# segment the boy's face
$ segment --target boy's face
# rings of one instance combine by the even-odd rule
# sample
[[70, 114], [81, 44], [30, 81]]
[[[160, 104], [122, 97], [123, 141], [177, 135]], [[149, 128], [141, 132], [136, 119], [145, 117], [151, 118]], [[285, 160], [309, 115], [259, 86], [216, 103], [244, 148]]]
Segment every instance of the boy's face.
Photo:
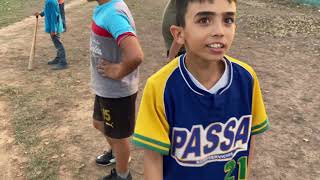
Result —
[[186, 48], [189, 58], [195, 59], [200, 59], [210, 61], [217, 60], [221, 60], [230, 47], [233, 41], [236, 27], [235, 24], [236, 4], [234, 2], [230, 3], [226, 0], [215, 0], [213, 4], [208, 1], [203, 3], [197, 2], [193, 2], [188, 5], [185, 17], [185, 26], [181, 30], [181, 38]]

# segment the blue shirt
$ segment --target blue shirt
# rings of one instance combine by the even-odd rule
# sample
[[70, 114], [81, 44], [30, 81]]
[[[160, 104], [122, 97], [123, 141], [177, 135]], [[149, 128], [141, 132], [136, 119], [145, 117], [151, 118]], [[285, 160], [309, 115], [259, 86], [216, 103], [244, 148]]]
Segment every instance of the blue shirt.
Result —
[[179, 179], [188, 180], [193, 180], [197, 179], [206, 180], [224, 180], [228, 179], [239, 180], [245, 180], [247, 177], [247, 168], [249, 156], [251, 136], [262, 133], [269, 128], [269, 121], [265, 109], [259, 84], [257, 77], [253, 69], [249, 65], [228, 56], [224, 58], [229, 69], [229, 77], [226, 86], [222, 87], [214, 94], [200, 88], [193, 82], [188, 74], [185, 64], [185, 56], [182, 55], [171, 62], [149, 78], [144, 89], [133, 138], [133, 142], [137, 145], [159, 153], [163, 155], [163, 180], [175, 180]]
[[50, 33], [52, 32], [59, 33], [63, 32], [64, 29], [63, 28], [62, 20], [60, 14], [59, 5], [57, 0], [46, 0], [45, 3], [43, 12], [39, 15], [44, 16], [45, 16], [45, 32]]

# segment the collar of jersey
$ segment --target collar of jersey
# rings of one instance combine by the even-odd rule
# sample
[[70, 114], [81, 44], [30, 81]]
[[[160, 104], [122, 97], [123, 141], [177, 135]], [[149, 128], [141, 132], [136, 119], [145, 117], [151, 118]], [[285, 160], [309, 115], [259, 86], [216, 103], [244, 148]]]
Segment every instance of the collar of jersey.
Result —
[[232, 64], [225, 56], [224, 58], [226, 61], [230, 69], [229, 72], [229, 79], [227, 85], [219, 90], [218, 90], [216, 94], [212, 94], [206, 91], [201, 89], [195, 85], [188, 74], [185, 64], [185, 60], [186, 54], [184, 54], [179, 57], [179, 69], [182, 76], [185, 82], [190, 89], [195, 93], [202, 96], [211, 96], [220, 95], [224, 93], [231, 85], [233, 77], [233, 69]]

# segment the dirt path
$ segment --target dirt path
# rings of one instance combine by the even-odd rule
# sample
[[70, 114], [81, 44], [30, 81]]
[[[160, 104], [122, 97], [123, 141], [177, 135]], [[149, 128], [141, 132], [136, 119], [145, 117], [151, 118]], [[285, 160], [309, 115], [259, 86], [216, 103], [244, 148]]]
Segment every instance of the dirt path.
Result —
[[[34, 86], [25, 86], [23, 85], [29, 82], [23, 77], [23, 74], [34, 73], [26, 71], [28, 57], [30, 45], [34, 24], [34, 17], [30, 17], [7, 27], [0, 29], [0, 58], [2, 64], [0, 68], [0, 87], [13, 87], [34, 88]], [[0, 180], [22, 179], [26, 178], [25, 172], [27, 159], [23, 146], [18, 145], [15, 140], [14, 128], [12, 122], [12, 112], [14, 108], [10, 107], [12, 104], [8, 103], [8, 98], [3, 98], [4, 92], [0, 92], [0, 97], [0, 141]], [[40, 19], [39, 24], [40, 30], [38, 31], [38, 43], [40, 43], [39, 39], [45, 39], [46, 43], [50, 43], [43, 32], [43, 19]], [[86, 2], [85, 0], [76, 0], [78, 1], [73, 1], [66, 5], [66, 11], [72, 8], [74, 8]], [[37, 44], [37, 53], [44, 47], [44, 44]], [[67, 176], [62, 171], [62, 175], [65, 179]], [[39, 56], [36, 56], [36, 60], [40, 60]], [[40, 62], [36, 62], [37, 66]]]
[[[94, 157], [106, 148], [105, 141], [100, 134], [91, 127], [91, 119], [93, 96], [89, 88], [89, 67], [88, 54], [91, 13], [95, 3], [86, 4], [84, 0], [76, 0], [67, 6], [67, 14], [68, 32], [62, 35], [67, 52], [70, 68], [66, 70], [57, 72], [50, 70], [46, 62], [54, 56], [54, 50], [48, 35], [43, 32], [42, 19], [39, 23], [40, 27], [38, 36], [35, 67], [34, 71], [26, 71], [33, 30], [34, 18], [29, 18], [0, 30], [0, 172], [0, 180], [23, 179], [48, 179], [42, 169], [33, 171], [27, 168], [32, 165], [29, 158], [47, 151], [43, 158], [49, 162], [49, 167], [57, 167], [57, 175], [51, 178], [64, 179], [96, 179], [107, 173], [111, 169], [98, 167], [94, 163]], [[320, 44], [320, 16], [314, 16], [320, 13], [315, 9], [290, 6], [290, 8], [277, 4], [271, 0], [250, 0], [243, 2], [239, 2], [239, 13], [238, 34], [230, 54], [247, 62], [255, 68], [260, 80], [272, 128], [269, 132], [257, 138], [257, 149], [253, 169], [253, 179], [264, 180], [316, 180], [320, 175], [319, 167], [320, 151], [319, 126], [320, 98], [319, 94], [320, 84], [319, 76]], [[143, 46], [146, 58], [141, 68], [141, 78], [140, 89], [142, 89], [147, 77], [163, 65], [165, 57], [164, 49], [160, 29], [161, 13], [166, 0], [131, 0], [127, 2], [134, 15], [138, 30], [140, 40]], [[30, 148], [24, 144], [19, 144], [15, 137], [16, 127], [14, 122], [31, 114], [40, 125], [34, 129], [35, 135], [39, 142]], [[142, 151], [132, 146], [132, 161], [131, 166], [134, 179], [142, 179]], [[137, 101], [140, 101], [141, 92]]]

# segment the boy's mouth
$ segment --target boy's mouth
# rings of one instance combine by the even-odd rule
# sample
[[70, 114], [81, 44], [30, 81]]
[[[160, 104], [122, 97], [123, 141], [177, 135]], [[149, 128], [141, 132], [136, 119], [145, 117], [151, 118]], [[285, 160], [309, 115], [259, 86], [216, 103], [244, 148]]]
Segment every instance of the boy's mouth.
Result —
[[225, 45], [221, 43], [211, 43], [213, 44], [208, 44], [207, 47], [212, 48], [218, 49], [219, 48], [224, 48]]

